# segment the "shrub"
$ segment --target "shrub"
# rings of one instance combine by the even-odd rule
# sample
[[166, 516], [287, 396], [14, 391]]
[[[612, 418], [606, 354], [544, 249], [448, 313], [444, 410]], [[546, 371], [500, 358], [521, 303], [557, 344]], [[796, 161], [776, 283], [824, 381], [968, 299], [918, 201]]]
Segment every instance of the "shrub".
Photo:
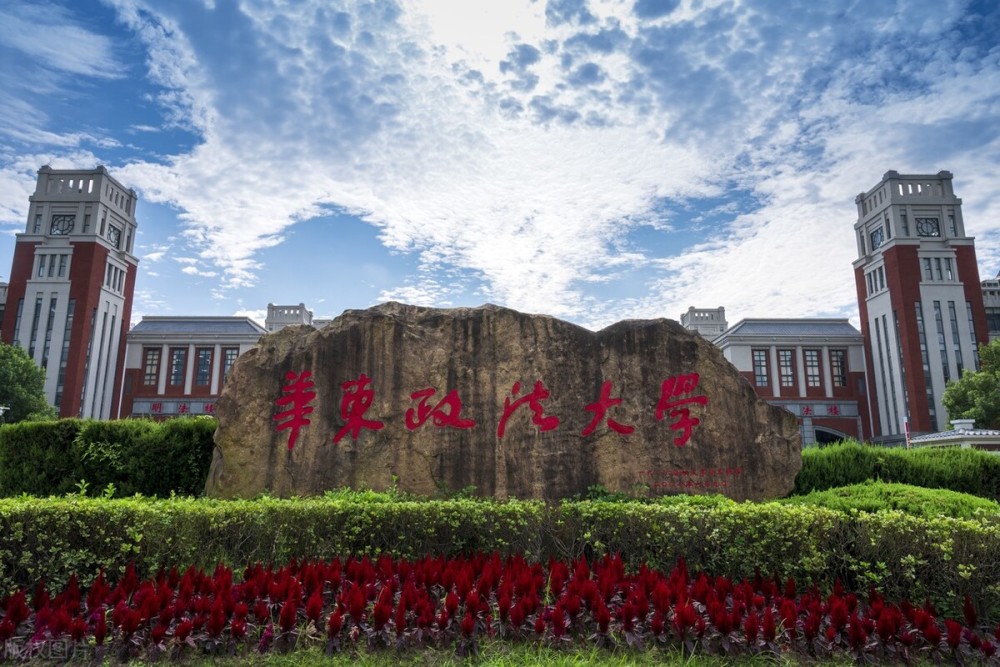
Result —
[[214, 447], [213, 437], [216, 424], [213, 418], [198, 417], [173, 419], [163, 422], [130, 419], [109, 421], [65, 419], [54, 422], [23, 423], [0, 427], [0, 496], [12, 496], [24, 493], [37, 496], [60, 495], [73, 491], [83, 479], [90, 494], [101, 494], [112, 484], [117, 496], [140, 494], [157, 497], [166, 497], [173, 493], [188, 495], [200, 494], [203, 490]]
[[978, 512], [1000, 513], [1000, 503], [968, 494], [940, 489], [931, 489], [905, 484], [884, 483], [878, 480], [822, 491], [815, 491], [806, 495], [792, 497], [778, 502], [783, 504], [814, 505], [841, 511], [875, 512], [885, 510], [899, 510], [912, 515], [927, 517], [945, 516], [955, 518], [974, 518]]
[[53, 586], [62, 586], [74, 571], [88, 581], [103, 568], [115, 578], [134, 560], [141, 577], [172, 566], [283, 562], [295, 557], [306, 559], [386, 554], [409, 559], [496, 551], [540, 561], [621, 554], [627, 567], [668, 567], [682, 555], [692, 570], [703, 570], [740, 580], [758, 575], [792, 577], [804, 587], [812, 581], [828, 591], [837, 579], [850, 589], [865, 592], [872, 583], [894, 597], [922, 601], [927, 597], [942, 610], [960, 613], [965, 594], [974, 594], [983, 618], [1000, 616], [1000, 516], [982, 515], [973, 520], [911, 516], [897, 511], [869, 513], [836, 511], [815, 506], [721, 502], [715, 505], [579, 501], [552, 506], [528, 501], [497, 502], [478, 500], [373, 502], [313, 499], [234, 501], [183, 498], [102, 500], [76, 496], [63, 499], [12, 498], [0, 500], [0, 598], [15, 586], [27, 586], [44, 577]]
[[956, 491], [1000, 501], [1000, 457], [983, 451], [955, 448], [906, 450], [862, 445], [856, 442], [846, 442], [828, 447], [805, 449], [802, 455], [802, 468], [796, 479], [793, 496], [875, 480]]
[[24, 493], [35, 495], [64, 494], [73, 490], [76, 483], [85, 476], [82, 464], [76, 451], [74, 443], [79, 432], [85, 422], [75, 419], [64, 419], [59, 421], [25, 422], [0, 426], [0, 497], [12, 496]]

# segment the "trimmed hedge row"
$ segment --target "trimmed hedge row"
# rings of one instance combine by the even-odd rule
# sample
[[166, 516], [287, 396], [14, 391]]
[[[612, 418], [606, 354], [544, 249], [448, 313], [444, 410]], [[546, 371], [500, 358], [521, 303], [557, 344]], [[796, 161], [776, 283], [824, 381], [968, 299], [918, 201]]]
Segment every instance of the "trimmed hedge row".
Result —
[[134, 560], [141, 576], [148, 576], [162, 567], [194, 565], [209, 568], [220, 562], [239, 568], [250, 562], [286, 562], [293, 558], [330, 558], [334, 556], [389, 554], [410, 559], [432, 554], [447, 556], [483, 551], [540, 560], [620, 553], [633, 569], [643, 563], [668, 570], [683, 555], [690, 568], [739, 579], [760, 573], [816, 583], [827, 591], [836, 579], [863, 593], [873, 584], [889, 597], [931, 601], [945, 613], [959, 613], [966, 593], [975, 599], [983, 617], [1000, 618], [1000, 517], [994, 514], [973, 519], [922, 518], [895, 511], [873, 513], [841, 512], [818, 507], [725, 502], [714, 505], [676, 502], [657, 504], [581, 501], [551, 506], [529, 501], [492, 502], [468, 500], [375, 503], [324, 499], [220, 501], [179, 498], [162, 501], [143, 499], [104, 500], [74, 497], [0, 499], [0, 594], [16, 586], [28, 586], [44, 577], [51, 587], [60, 588], [74, 571], [87, 583], [103, 568], [114, 579]]
[[192, 495], [202, 494], [214, 447], [215, 419], [200, 417], [167, 420], [163, 422], [137, 419], [106, 421], [67, 419], [50, 422], [24, 422], [0, 427], [0, 498], [25, 494], [41, 496], [60, 495], [79, 490], [80, 482], [84, 481], [89, 494], [102, 494], [113, 484], [116, 496], [128, 496], [138, 493], [154, 497], [168, 497], [172, 493]]
[[879, 481], [869, 481], [864, 483], [821, 491], [815, 491], [803, 496], [794, 496], [778, 501], [783, 504], [814, 505], [842, 511], [853, 510], [867, 512], [887, 510], [899, 510], [908, 514], [930, 518], [938, 516], [971, 519], [982, 513], [1000, 514], [1000, 504], [991, 500], [963, 493], [942, 489], [929, 489], [905, 484], [887, 483]]
[[953, 448], [918, 449], [910, 450], [863, 445], [855, 441], [819, 448], [807, 448], [802, 451], [802, 468], [796, 479], [793, 495], [802, 495], [812, 492], [862, 483], [869, 480], [879, 480], [929, 488], [955, 491], [1000, 501], [1000, 456], [978, 450]]

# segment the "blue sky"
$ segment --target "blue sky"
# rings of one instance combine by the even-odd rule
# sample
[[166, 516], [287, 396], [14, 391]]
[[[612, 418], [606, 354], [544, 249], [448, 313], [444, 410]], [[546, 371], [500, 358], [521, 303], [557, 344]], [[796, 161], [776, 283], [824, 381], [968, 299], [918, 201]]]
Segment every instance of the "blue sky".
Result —
[[8, 0], [0, 8], [0, 217], [0, 281], [8, 278], [15, 233], [23, 230], [37, 169], [107, 166], [118, 180], [139, 191], [138, 281], [134, 315], [249, 314], [262, 320], [267, 303], [305, 303], [320, 318], [390, 300], [442, 307], [495, 303], [599, 328], [625, 318], [679, 317], [689, 306], [726, 308], [730, 324], [747, 317], [857, 316], [853, 276], [855, 195], [875, 185], [887, 169], [913, 174], [952, 170], [969, 234], [975, 235], [982, 279], [1000, 270], [1000, 9], [995, 0], [802, 1], [630, 0], [358, 0], [200, 0]]

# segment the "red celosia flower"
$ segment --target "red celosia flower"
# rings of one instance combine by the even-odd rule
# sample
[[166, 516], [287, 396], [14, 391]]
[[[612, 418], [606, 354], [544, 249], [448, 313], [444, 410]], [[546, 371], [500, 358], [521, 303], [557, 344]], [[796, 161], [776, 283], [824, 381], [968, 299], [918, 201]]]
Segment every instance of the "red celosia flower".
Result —
[[328, 637], [333, 638], [337, 637], [340, 633], [343, 625], [343, 618], [339, 608], [333, 611], [330, 616], [327, 625]]
[[831, 623], [835, 630], [840, 631], [846, 626], [849, 616], [848, 606], [844, 600], [840, 598], [834, 598], [830, 604], [829, 614]]
[[287, 599], [282, 605], [279, 614], [279, 626], [283, 632], [290, 632], [296, 626], [297, 620], [297, 602], [293, 599]]
[[520, 601], [513, 606], [510, 612], [510, 623], [513, 628], [519, 628], [523, 625], [526, 615], [526, 610], [524, 605]]
[[161, 644], [168, 630], [168, 626], [157, 623], [150, 632], [150, 638], [154, 644]]
[[953, 650], [957, 649], [961, 642], [962, 634], [962, 625], [958, 622], [948, 618], [945, 622], [948, 646]]
[[749, 646], [755, 644], [757, 639], [759, 627], [759, 620], [755, 611], [750, 611], [746, 617], [744, 625], [744, 632]]
[[194, 623], [190, 620], [186, 619], [178, 624], [175, 630], [174, 637], [180, 642], [184, 642], [191, 634], [194, 628]]
[[96, 643], [98, 646], [103, 645], [106, 638], [107, 632], [106, 615], [103, 607], [99, 607], [93, 614], [94, 622], [94, 634]]
[[656, 610], [650, 623], [650, 629], [655, 636], [658, 637], [663, 634], [665, 623], [663, 615], [659, 610]]
[[848, 632], [848, 637], [851, 647], [855, 650], [859, 652], [863, 650], [867, 639], [867, 634], [863, 626], [863, 623], [856, 614], [851, 614]]
[[463, 636], [467, 638], [472, 637], [475, 629], [476, 619], [470, 611], [467, 611], [460, 624], [460, 630]]
[[553, 634], [556, 638], [560, 638], [565, 634], [566, 626], [566, 621], [562, 604], [558, 603], [553, 608], [550, 621]]
[[982, 640], [980, 645], [980, 649], [984, 655], [987, 659], [991, 658], [996, 652], [996, 648], [994, 644], [987, 639]]
[[964, 600], [963, 611], [967, 627], [975, 628], [977, 624], [977, 612], [969, 594], [966, 594]]
[[545, 632], [545, 622], [543, 616], [543, 614], [539, 613], [536, 618], [534, 625], [534, 630], [536, 634], [541, 635]]
[[925, 626], [922, 631], [929, 645], [933, 648], [937, 648], [942, 640], [941, 632], [938, 626], [934, 623], [930, 623]]
[[776, 637], [777, 629], [772, 609], [769, 605], [764, 612], [762, 623], [762, 629], [763, 637], [766, 642], [773, 642]]
[[16, 627], [10, 618], [8, 617], [0, 621], [0, 644], [4, 644], [13, 637], [16, 631]]
[[306, 604], [306, 618], [318, 626], [320, 617], [322, 613], [324, 604], [323, 598], [319, 589], [317, 588], [309, 597]]

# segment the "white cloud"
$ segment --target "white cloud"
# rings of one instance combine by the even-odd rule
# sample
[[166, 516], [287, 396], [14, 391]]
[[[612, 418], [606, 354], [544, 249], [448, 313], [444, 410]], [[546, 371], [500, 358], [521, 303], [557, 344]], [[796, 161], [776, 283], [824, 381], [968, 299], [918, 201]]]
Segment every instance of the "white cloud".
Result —
[[[852, 12], [814, 2], [773, 12], [737, 4], [681, 2], [677, 10], [651, 21], [637, 19], [631, 2], [591, 2], [592, 22], [552, 21], [544, 3], [446, 3], [439, 1], [371, 4], [347, 13], [319, 0], [290, 6], [248, 1], [226, 26], [226, 48], [215, 32], [190, 28], [216, 20], [216, 6], [147, 6], [139, 0], [114, 0], [122, 18], [149, 48], [150, 78], [165, 90], [158, 98], [178, 125], [198, 133], [199, 145], [159, 162], [132, 162], [118, 172], [148, 200], [176, 206], [195, 256], [181, 258], [185, 273], [210, 277], [218, 267], [223, 290], [254, 284], [262, 251], [284, 242], [291, 226], [337, 208], [374, 224], [388, 248], [419, 254], [420, 270], [381, 297], [446, 306], [472, 285], [487, 299], [525, 310], [578, 318], [595, 327], [625, 316], [675, 316], [691, 305], [723, 305], [735, 316], [828, 314], [853, 310], [853, 195], [875, 184], [885, 170], [951, 169], [962, 178], [967, 217], [993, 246], [980, 247], [980, 259], [999, 260], [997, 161], [967, 154], [976, 148], [997, 155], [997, 55], [953, 36], [964, 5], [957, 2], [880, 6]], [[616, 301], [597, 292], [633, 275], [645, 286]], [[984, 133], [982, 142], [969, 142], [968, 131]], [[730, 191], [741, 200], [713, 202]], [[640, 233], [656, 242], [635, 245]]]

